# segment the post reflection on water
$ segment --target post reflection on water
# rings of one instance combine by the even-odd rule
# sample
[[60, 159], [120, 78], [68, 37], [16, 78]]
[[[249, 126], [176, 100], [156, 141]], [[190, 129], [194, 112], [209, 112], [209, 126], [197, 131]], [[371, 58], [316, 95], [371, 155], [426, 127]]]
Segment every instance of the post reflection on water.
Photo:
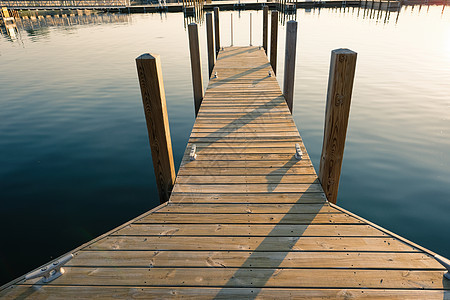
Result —
[[116, 13], [101, 13], [89, 10], [67, 11], [62, 11], [62, 10], [57, 13], [45, 14], [34, 11], [27, 12], [22, 15], [15, 17], [14, 21], [0, 26], [2, 36], [9, 37], [10, 40], [16, 40], [21, 38], [21, 34], [23, 33], [32, 36], [49, 34], [48, 28], [53, 27], [58, 27], [66, 29], [78, 25], [96, 25], [110, 23], [129, 23], [132, 17], [128, 14]]
[[[14, 230], [3, 233], [3, 240], [16, 247], [0, 247], [0, 282], [4, 283], [97, 236], [158, 204], [134, 59], [144, 52], [160, 53], [167, 101], [175, 164], [179, 166], [194, 120], [194, 112], [186, 24], [198, 22], [203, 68], [203, 74], [207, 74], [205, 4], [184, 2], [185, 11], [178, 13], [161, 12], [132, 14], [85, 11], [22, 12], [11, 22], [1, 24], [0, 52], [2, 65], [1, 82], [0, 121], [0, 187], [3, 206], [0, 210], [0, 227], [7, 228], [14, 224]], [[292, 19], [299, 21], [294, 120], [299, 128], [314, 165], [318, 167], [322, 142], [324, 107], [330, 50], [342, 47], [354, 48], [358, 53], [358, 66], [338, 203], [353, 212], [448, 257], [450, 245], [442, 228], [450, 228], [449, 212], [450, 142], [448, 115], [450, 87], [450, 30], [449, 11], [447, 6], [410, 5], [386, 7], [371, 1], [361, 1], [361, 5], [332, 8], [316, 7], [291, 11], [281, 9], [279, 15], [279, 59], [283, 59], [285, 23]], [[235, 10], [221, 12], [221, 39], [223, 46], [261, 45], [262, 36], [262, 11], [239, 10], [237, 6]], [[43, 244], [42, 238], [58, 236], [58, 244]], [[282, 83], [283, 65], [279, 60], [278, 81]], [[252, 16], [252, 29], [250, 41], [250, 12]], [[209, 82], [204, 75], [204, 87]]]

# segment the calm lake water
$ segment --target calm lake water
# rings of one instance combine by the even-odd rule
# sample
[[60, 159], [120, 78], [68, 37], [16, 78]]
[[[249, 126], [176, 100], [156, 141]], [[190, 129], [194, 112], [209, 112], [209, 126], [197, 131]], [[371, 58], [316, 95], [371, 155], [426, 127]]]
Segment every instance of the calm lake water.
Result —
[[[134, 59], [145, 51], [161, 54], [175, 162], [179, 166], [194, 120], [194, 115], [186, 21], [181, 13], [162, 14], [107, 15], [89, 20], [90, 24], [76, 24], [75, 18], [64, 26], [35, 26], [19, 30], [13, 39], [3, 32], [0, 38], [0, 167], [0, 183], [2, 243], [0, 249], [0, 284], [9, 281], [150, 209], [158, 204], [158, 199]], [[294, 117], [316, 169], [321, 151], [325, 102], [331, 49], [346, 47], [359, 53], [338, 203], [343, 207], [445, 256], [450, 257], [450, 51], [450, 7], [409, 7], [387, 15], [356, 9], [297, 10], [299, 27]], [[253, 45], [261, 45], [262, 11], [222, 12], [221, 17], [222, 45], [230, 45], [230, 13], [234, 18], [234, 45], [249, 45], [249, 13], [253, 18]], [[278, 74], [283, 74], [285, 27], [280, 26]], [[202, 22], [200, 31], [204, 75], [207, 71], [205, 27]]]

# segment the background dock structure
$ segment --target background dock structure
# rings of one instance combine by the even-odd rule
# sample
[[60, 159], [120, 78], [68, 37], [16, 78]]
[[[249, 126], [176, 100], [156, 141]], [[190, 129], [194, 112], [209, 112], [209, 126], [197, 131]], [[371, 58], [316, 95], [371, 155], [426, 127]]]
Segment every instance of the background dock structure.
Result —
[[[169, 200], [157, 207], [70, 252], [74, 257], [65, 264], [63, 275], [46, 284], [40, 278], [25, 280], [23, 276], [0, 288], [0, 299], [40, 299], [53, 298], [76, 299], [97, 297], [104, 298], [159, 298], [190, 297], [198, 299], [259, 298], [286, 298], [307, 299], [322, 298], [383, 297], [391, 299], [450, 299], [450, 281], [444, 277], [446, 270], [434, 257], [434, 253], [333, 204], [333, 191], [325, 193], [323, 178], [335, 176], [327, 164], [321, 165], [321, 182], [314, 169], [285, 99], [263, 47], [226, 47], [219, 50], [206, 92], [202, 95], [201, 104]], [[161, 75], [159, 56], [146, 54], [136, 59], [149, 132], [151, 146], [161, 145], [162, 133], [165, 145], [161, 151], [170, 151], [170, 140], [167, 136], [168, 126], [154, 133], [152, 114], [160, 114], [164, 124], [166, 115], [164, 88]], [[356, 53], [339, 49], [332, 52], [326, 126], [339, 124], [339, 132], [346, 131], [345, 110], [334, 112], [330, 106], [345, 107], [349, 105]], [[322, 160], [328, 159], [327, 149], [338, 149], [328, 144], [333, 138], [325, 138]], [[160, 195], [167, 195], [172, 177], [160, 186]], [[164, 168], [155, 168], [155, 173], [165, 179]], [[325, 184], [336, 184], [336, 178]], [[300, 145], [301, 158], [295, 144]], [[195, 64], [202, 63], [194, 57]], [[167, 164], [173, 164], [169, 156]], [[172, 173], [171, 165], [167, 172]]]
[[448, 1], [444, 0], [330, 0], [308, 1], [279, 0], [269, 1], [253, 1], [243, 2], [222, 0], [218, 1], [190, 0], [169, 1], [159, 0], [71, 0], [64, 1], [56, 0], [44, 0], [40, 1], [30, 0], [0, 0], [0, 7], [7, 7], [8, 9], [23, 10], [47, 10], [70, 9], [88, 9], [100, 11], [138, 13], [161, 12], [183, 12], [189, 15], [200, 14], [202, 10], [208, 11], [213, 10], [214, 7], [218, 7], [222, 10], [261, 10], [263, 6], [267, 6], [272, 10], [277, 10], [283, 13], [294, 13], [297, 8], [311, 9], [312, 8], [331, 8], [354, 7], [360, 7], [385, 10], [398, 8], [402, 5], [446, 5]]

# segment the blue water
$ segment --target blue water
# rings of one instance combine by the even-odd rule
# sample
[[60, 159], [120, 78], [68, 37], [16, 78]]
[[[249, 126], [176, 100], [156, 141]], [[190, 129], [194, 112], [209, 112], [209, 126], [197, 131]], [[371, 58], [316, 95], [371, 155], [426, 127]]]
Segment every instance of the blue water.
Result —
[[[74, 17], [70, 25], [56, 26], [51, 24], [20, 28], [12, 38], [3, 31], [0, 40], [0, 183], [2, 243], [0, 249], [0, 283], [5, 283], [109, 230], [157, 205], [158, 200], [134, 59], [145, 51], [161, 54], [175, 164], [179, 166], [194, 120], [193, 100], [187, 36], [183, 14], [173, 13], [106, 16], [88, 24], [76, 24]], [[297, 10], [299, 27], [294, 117], [316, 169], [321, 150], [325, 101], [330, 54], [331, 49], [346, 47], [358, 52], [357, 69], [338, 202], [343, 207], [445, 256], [450, 257], [450, 95], [450, 7], [409, 7], [388, 15], [368, 17], [368, 12], [356, 9]], [[234, 18], [234, 45], [249, 45], [249, 13], [253, 19], [253, 45], [261, 44], [262, 12], [221, 12], [222, 45], [230, 45], [230, 13]], [[283, 74], [285, 29], [280, 26], [278, 74]], [[205, 30], [202, 22], [200, 31], [204, 75], [207, 69]]]

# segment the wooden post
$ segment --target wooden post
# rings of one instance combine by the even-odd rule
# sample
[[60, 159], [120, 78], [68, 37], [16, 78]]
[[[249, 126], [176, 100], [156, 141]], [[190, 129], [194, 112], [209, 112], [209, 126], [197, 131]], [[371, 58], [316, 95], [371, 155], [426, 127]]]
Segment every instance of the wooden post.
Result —
[[345, 143], [351, 100], [352, 91], [355, 72], [357, 53], [348, 49], [337, 49], [332, 51], [329, 77], [325, 118], [323, 145], [319, 171], [319, 179], [329, 202], [336, 203], [337, 199], [340, 175]]
[[220, 49], [220, 38], [219, 19], [219, 7], [214, 7], [214, 17], [215, 29], [214, 27], [215, 33], [215, 39], [216, 51], [216, 55], [219, 53]]
[[211, 13], [207, 13], [206, 16], [207, 41], [208, 57], [208, 62], [209, 76], [210, 78], [214, 67], [215, 61], [214, 41], [213, 26], [213, 18]]
[[148, 54], [144, 54], [136, 58], [136, 63], [147, 127], [155, 175], [160, 201], [162, 203], [168, 201], [176, 178], [173, 157], [166, 103], [165, 94], [159, 55]]
[[230, 28], [231, 30], [230, 35], [231, 33], [230, 38], [231, 41], [230, 46], [233, 46], [233, 13], [231, 13], [230, 16], [231, 19], [230, 22], [231, 27]]
[[266, 4], [263, 9], [263, 47], [265, 51], [265, 52], [267, 56], [268, 36], [268, 14], [269, 8]]
[[283, 93], [287, 104], [292, 114], [293, 108], [294, 79], [295, 75], [296, 53], [297, 31], [297, 22], [293, 20], [287, 22], [286, 31], [285, 61], [284, 70], [284, 84]]
[[203, 89], [203, 82], [201, 66], [200, 51], [199, 44], [198, 31], [198, 27], [196, 23], [190, 23], [188, 26], [190, 52], [191, 66], [194, 97], [195, 116], [197, 116], [203, 97], [204, 92]]
[[249, 34], [250, 38], [249, 39], [250, 41], [249, 46], [252, 46], [252, 13], [250, 13], [250, 28], [249, 32], [250, 30]]
[[276, 72], [277, 58], [277, 45], [278, 25], [278, 11], [272, 11], [271, 16], [271, 39], [270, 48], [271, 46], [270, 55], [270, 63], [272, 67], [275, 76]]

